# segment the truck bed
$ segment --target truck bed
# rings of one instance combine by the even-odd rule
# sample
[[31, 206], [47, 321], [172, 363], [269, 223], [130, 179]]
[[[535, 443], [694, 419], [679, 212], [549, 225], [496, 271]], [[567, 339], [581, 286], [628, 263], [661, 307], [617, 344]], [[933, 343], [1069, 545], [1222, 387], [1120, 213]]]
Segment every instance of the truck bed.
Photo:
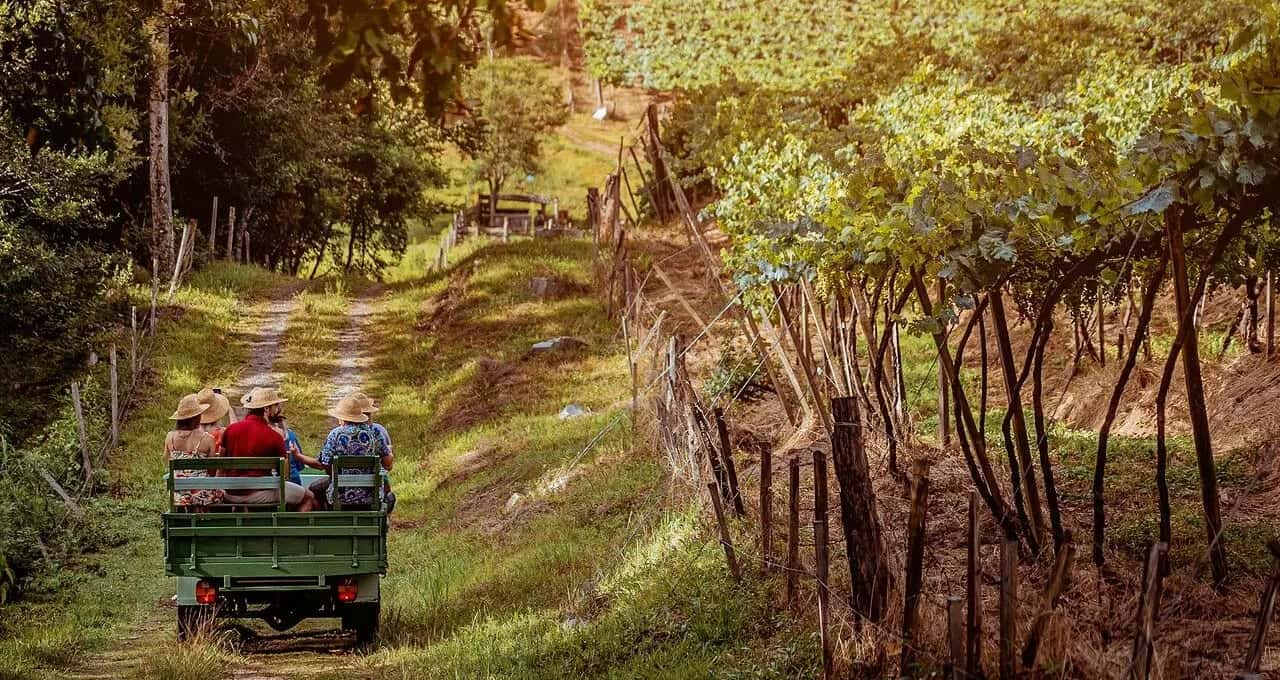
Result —
[[162, 513], [166, 575], [181, 577], [312, 577], [387, 572], [387, 519], [385, 513], [378, 511], [318, 511], [314, 512], [256, 512]]

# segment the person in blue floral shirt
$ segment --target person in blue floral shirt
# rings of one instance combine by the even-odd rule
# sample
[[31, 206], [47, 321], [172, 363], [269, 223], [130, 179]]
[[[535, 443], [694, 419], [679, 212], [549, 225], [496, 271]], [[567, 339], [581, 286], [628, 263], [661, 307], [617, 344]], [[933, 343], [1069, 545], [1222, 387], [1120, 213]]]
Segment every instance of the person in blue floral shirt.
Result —
[[[323, 465], [329, 468], [331, 480], [333, 474], [358, 474], [360, 470], [332, 470], [332, 459], [338, 456], [373, 456], [378, 458], [381, 465], [386, 468], [390, 462], [390, 453], [383, 438], [369, 425], [369, 416], [363, 412], [363, 402], [355, 396], [346, 396], [328, 413], [340, 423], [329, 433], [317, 459]], [[373, 503], [372, 488], [341, 488], [338, 499], [343, 506], [367, 506]], [[330, 504], [334, 502], [333, 485], [329, 484], [326, 494]], [[391, 510], [391, 498], [387, 498], [387, 511]]]

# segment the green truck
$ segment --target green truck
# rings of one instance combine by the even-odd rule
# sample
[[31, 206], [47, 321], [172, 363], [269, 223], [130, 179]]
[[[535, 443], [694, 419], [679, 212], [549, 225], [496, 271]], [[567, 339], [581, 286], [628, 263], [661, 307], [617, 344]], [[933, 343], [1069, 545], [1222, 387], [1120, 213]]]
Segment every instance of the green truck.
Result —
[[[346, 510], [339, 504], [327, 511], [289, 512], [284, 505], [284, 483], [288, 478], [288, 462], [282, 458], [180, 458], [169, 462], [169, 509], [161, 516], [166, 574], [177, 578], [177, 622], [179, 638], [184, 639], [219, 618], [259, 618], [278, 631], [285, 631], [307, 618], [336, 618], [364, 645], [377, 641], [380, 611], [380, 582], [387, 569], [387, 515], [377, 492], [384, 482], [378, 459], [371, 457], [338, 457], [332, 461], [336, 488], [373, 488], [374, 505]], [[195, 511], [174, 504], [173, 493], [202, 489], [245, 491], [278, 488], [280, 503], [267, 505], [222, 504]], [[269, 476], [227, 476], [247, 471], [271, 471]]]

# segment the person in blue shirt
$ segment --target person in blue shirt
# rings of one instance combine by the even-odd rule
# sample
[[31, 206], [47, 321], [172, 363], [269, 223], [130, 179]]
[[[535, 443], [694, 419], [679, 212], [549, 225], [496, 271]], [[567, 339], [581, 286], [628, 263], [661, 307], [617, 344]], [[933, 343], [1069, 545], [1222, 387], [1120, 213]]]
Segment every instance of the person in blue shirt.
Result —
[[[374, 400], [362, 391], [355, 391], [349, 395], [360, 402], [362, 412], [369, 417], [369, 424], [377, 435], [382, 439], [386, 452], [382, 460], [383, 467], [389, 474], [394, 464], [394, 457], [392, 445], [388, 430], [380, 423], [374, 422], [373, 417], [381, 410], [375, 404]], [[390, 487], [389, 480], [384, 486], [384, 501], [387, 505], [389, 513], [394, 506], [396, 498]]]
[[[384, 468], [389, 468], [391, 460], [385, 441], [369, 423], [369, 417], [363, 410], [364, 402], [353, 395], [341, 399], [329, 414], [338, 421], [338, 426], [331, 430], [316, 460], [329, 469], [329, 481], [337, 474], [348, 474], [347, 470], [335, 470], [332, 466], [333, 459], [340, 456], [376, 456]], [[373, 491], [368, 488], [341, 488], [336, 499], [344, 506], [370, 506], [373, 501]], [[386, 497], [385, 487], [376, 490], [383, 496], [388, 512], [393, 509], [394, 496]], [[331, 505], [336, 501], [333, 486], [330, 482], [324, 492]], [[356, 469], [350, 473], [359, 473]]]
[[289, 481], [302, 486], [301, 471], [307, 467], [324, 470], [325, 466], [319, 463], [316, 459], [305, 455], [298, 437], [295, 431], [288, 427], [287, 420], [282, 413], [271, 419], [271, 426], [284, 437], [286, 449], [290, 463]]

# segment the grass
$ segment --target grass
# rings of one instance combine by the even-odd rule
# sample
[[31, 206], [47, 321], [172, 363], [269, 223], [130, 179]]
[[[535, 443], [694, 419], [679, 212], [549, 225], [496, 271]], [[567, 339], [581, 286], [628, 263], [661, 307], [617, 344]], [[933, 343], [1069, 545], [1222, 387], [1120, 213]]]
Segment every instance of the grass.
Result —
[[[208, 384], [231, 384], [247, 353], [242, 322], [255, 301], [268, 297], [291, 282], [255, 268], [220, 263], [196, 273], [176, 298], [176, 316], [162, 319], [147, 354], [150, 371], [139, 393], [139, 402], [122, 429], [120, 448], [109, 453], [104, 482], [110, 492], [86, 504], [78, 520], [86, 524], [79, 533], [97, 535], [92, 552], [70, 555], [65, 563], [43, 570], [26, 586], [22, 599], [5, 607], [0, 626], [0, 667], [13, 678], [39, 678], [81, 663], [86, 653], [107, 646], [138, 623], [156, 615], [158, 605], [172, 593], [172, 583], [163, 576], [157, 510], [164, 504], [162, 441], [170, 423], [168, 416], [180, 397]], [[33, 620], [41, 621], [39, 626], [24, 625]]]

